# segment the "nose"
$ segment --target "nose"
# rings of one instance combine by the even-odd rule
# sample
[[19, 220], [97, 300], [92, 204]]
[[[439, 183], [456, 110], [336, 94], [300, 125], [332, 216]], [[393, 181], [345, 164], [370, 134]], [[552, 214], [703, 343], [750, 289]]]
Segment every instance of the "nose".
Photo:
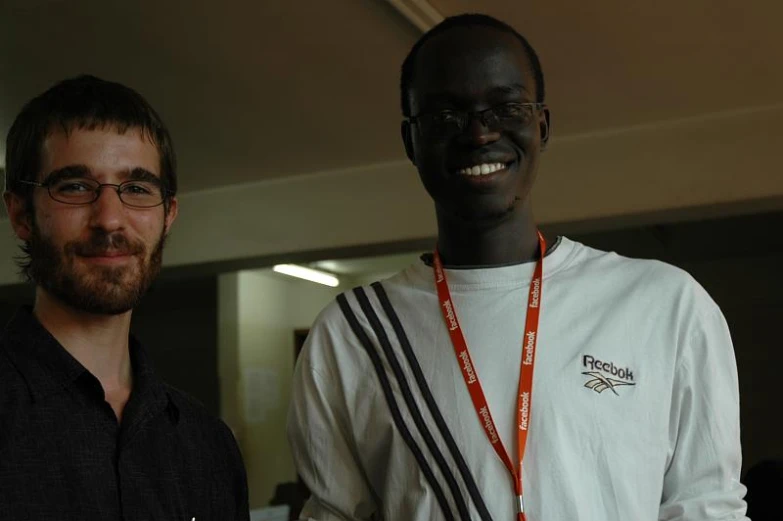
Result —
[[120, 198], [116, 188], [109, 186], [103, 186], [96, 201], [92, 204], [91, 223], [92, 228], [98, 228], [108, 232], [119, 230], [123, 228], [125, 224], [126, 214], [126, 209]]
[[490, 128], [484, 121], [484, 114], [472, 114], [462, 135], [462, 141], [466, 144], [476, 146], [484, 146], [500, 139], [500, 133]]

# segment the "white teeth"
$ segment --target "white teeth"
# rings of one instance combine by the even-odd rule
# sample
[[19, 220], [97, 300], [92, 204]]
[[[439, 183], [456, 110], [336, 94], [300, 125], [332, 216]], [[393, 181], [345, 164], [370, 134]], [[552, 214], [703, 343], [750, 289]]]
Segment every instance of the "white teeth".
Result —
[[505, 165], [502, 163], [483, 163], [485, 164], [476, 165], [471, 167], [467, 167], [459, 170], [458, 173], [464, 175], [470, 175], [474, 176], [485, 175], [490, 174], [496, 172], [505, 168]]

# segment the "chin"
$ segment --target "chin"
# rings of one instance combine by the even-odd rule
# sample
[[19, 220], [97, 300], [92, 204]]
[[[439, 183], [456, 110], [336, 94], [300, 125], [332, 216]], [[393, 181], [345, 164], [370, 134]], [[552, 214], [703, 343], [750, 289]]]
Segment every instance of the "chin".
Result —
[[98, 274], [75, 281], [70, 291], [64, 297], [68, 304], [75, 308], [88, 313], [100, 315], [119, 315], [131, 310], [136, 306], [147, 289], [142, 279], [137, 273], [120, 275], [112, 274], [107, 277], [103, 274]]
[[63, 266], [54, 278], [50, 276], [39, 282], [47, 291], [70, 308], [89, 314], [109, 316], [124, 314], [136, 307], [147, 290], [157, 271], [154, 266], [147, 266], [143, 269], [138, 264], [125, 267], [110, 267], [104, 266], [88, 269], [71, 264], [69, 269]]
[[515, 198], [512, 200], [501, 203], [481, 205], [473, 204], [465, 204], [453, 208], [451, 212], [456, 218], [468, 225], [485, 226], [503, 222], [512, 218], [516, 214], [520, 204], [520, 198]]

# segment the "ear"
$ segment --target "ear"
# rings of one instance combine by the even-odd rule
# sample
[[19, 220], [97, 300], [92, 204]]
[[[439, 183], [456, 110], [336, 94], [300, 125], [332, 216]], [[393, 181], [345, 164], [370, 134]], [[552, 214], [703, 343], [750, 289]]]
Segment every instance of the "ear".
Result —
[[168, 210], [165, 216], [164, 231], [167, 236], [170, 231], [172, 225], [176, 218], [178, 214], [178, 200], [176, 197], [172, 197], [168, 204]]
[[548, 107], [544, 106], [542, 113], [543, 117], [540, 118], [539, 125], [541, 137], [541, 151], [546, 150], [550, 138], [551, 132], [551, 125], [550, 112]]
[[3, 197], [7, 213], [13, 230], [16, 236], [21, 240], [27, 242], [32, 235], [33, 225], [27, 201], [20, 195], [9, 191], [3, 192]]
[[407, 156], [411, 162], [415, 165], [416, 163], [414, 149], [412, 139], [412, 132], [411, 123], [407, 120], [403, 120], [401, 124], [401, 134]]

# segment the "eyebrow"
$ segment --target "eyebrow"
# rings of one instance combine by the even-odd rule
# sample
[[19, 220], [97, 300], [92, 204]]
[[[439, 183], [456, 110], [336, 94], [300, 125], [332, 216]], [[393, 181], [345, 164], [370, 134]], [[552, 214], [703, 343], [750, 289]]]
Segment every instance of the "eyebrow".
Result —
[[[49, 173], [45, 178], [44, 183], [52, 183], [64, 180], [79, 178], [92, 178], [91, 174], [92, 172], [88, 166], [81, 164], [69, 165], [55, 170]], [[123, 180], [120, 182], [129, 181], [143, 181], [150, 182], [162, 185], [162, 181], [159, 176], [144, 168], [140, 167], [136, 167], [125, 171], [121, 177]]]
[[155, 183], [161, 185], [162, 181], [160, 177], [146, 169], [141, 167], [136, 167], [131, 170], [126, 176], [126, 180], [139, 181], [145, 181]]
[[55, 170], [49, 173], [44, 179], [44, 183], [51, 183], [66, 179], [90, 177], [91, 171], [86, 165], [80, 164], [76, 165], [69, 165]]
[[524, 85], [520, 83], [514, 83], [514, 84], [495, 87], [491, 89], [490, 94], [518, 95], [522, 93], [531, 93]]
[[460, 105], [462, 101], [461, 97], [453, 93], [445, 91], [440, 91], [438, 92], [432, 92], [424, 95], [420, 104], [423, 106], [438, 105], [444, 102], [453, 105]]
[[[458, 106], [465, 102], [463, 97], [455, 93], [447, 91], [438, 91], [425, 94], [421, 104], [424, 106], [439, 104], [444, 102]], [[519, 96], [523, 94], [532, 94], [522, 83], [514, 83], [507, 85], [502, 85], [490, 88], [486, 95], [489, 98], [493, 98], [505, 96]]]

